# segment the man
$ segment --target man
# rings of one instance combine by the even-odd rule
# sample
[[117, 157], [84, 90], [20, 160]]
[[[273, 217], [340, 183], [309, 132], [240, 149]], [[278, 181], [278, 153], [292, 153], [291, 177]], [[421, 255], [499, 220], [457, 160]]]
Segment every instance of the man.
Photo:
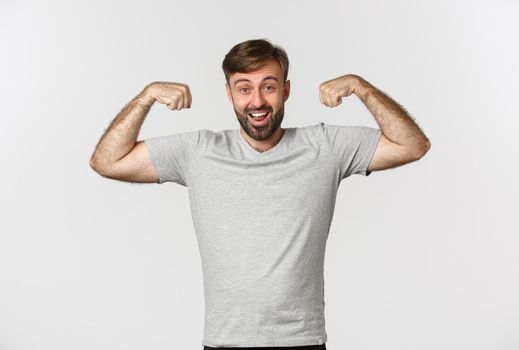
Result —
[[362, 100], [376, 120], [381, 129], [358, 126], [336, 126], [323, 123], [297, 128], [282, 128], [284, 105], [290, 94], [290, 82], [287, 78], [289, 62], [285, 51], [265, 39], [244, 41], [230, 49], [223, 62], [228, 97], [234, 108], [240, 128], [215, 132], [205, 129], [136, 141], [141, 126], [152, 104], [158, 102], [173, 110], [189, 109], [192, 101], [188, 85], [179, 83], [155, 82], [150, 84], [119, 113], [99, 142], [90, 162], [93, 169], [107, 178], [144, 183], [175, 182], [189, 188], [193, 220], [202, 260], [206, 311], [203, 344], [206, 349], [223, 347], [313, 349], [325, 349], [324, 291], [323, 268], [326, 242], [333, 215], [337, 189], [342, 180], [353, 174], [369, 176], [371, 172], [396, 167], [419, 159], [430, 149], [430, 142], [402, 107], [361, 77], [350, 73], [322, 83], [319, 90], [321, 103], [328, 107], [337, 107], [344, 97], [354, 94]]

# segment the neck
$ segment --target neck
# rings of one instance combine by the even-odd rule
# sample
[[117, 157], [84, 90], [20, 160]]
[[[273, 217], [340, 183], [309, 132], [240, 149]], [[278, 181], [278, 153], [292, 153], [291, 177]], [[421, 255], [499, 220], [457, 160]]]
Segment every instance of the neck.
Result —
[[240, 133], [250, 146], [254, 148], [256, 151], [261, 153], [269, 150], [275, 146], [283, 136], [285, 129], [279, 127], [273, 135], [269, 138], [265, 140], [257, 140], [252, 138], [244, 131], [242, 127], [240, 127]]

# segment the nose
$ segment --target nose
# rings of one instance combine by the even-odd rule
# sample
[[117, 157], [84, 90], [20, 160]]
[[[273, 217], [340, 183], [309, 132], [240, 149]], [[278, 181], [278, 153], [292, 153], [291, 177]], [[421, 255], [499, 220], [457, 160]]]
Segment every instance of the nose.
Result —
[[259, 108], [263, 106], [265, 102], [265, 99], [261, 91], [256, 91], [251, 98], [251, 108]]

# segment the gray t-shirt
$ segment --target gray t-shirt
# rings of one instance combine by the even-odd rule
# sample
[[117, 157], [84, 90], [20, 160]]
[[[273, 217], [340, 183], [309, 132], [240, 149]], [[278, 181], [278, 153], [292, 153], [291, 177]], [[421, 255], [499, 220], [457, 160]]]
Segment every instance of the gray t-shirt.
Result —
[[274, 147], [264, 152], [258, 152], [250, 146], [237, 129], [214, 132], [206, 129], [146, 139], [145, 143], [160, 179], [158, 183], [173, 182], [188, 187], [192, 218], [202, 261], [205, 302], [205, 317], [203, 345], [214, 347], [278, 347], [324, 344], [327, 340], [324, 312], [324, 285], [323, 270], [326, 243], [333, 215], [337, 191], [341, 180], [353, 174], [370, 175], [367, 169], [382, 133], [379, 129], [362, 126], [346, 126], [328, 125], [321, 122], [315, 125], [295, 128], [286, 128], [282, 138]]

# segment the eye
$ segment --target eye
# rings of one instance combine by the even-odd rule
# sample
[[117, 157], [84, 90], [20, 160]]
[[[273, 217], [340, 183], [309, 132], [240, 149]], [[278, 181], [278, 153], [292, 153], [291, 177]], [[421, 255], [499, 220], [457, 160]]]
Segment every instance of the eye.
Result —
[[248, 88], [244, 87], [243, 87], [238, 90], [242, 93], [247, 93], [248, 92]]
[[274, 86], [269, 85], [265, 87], [266, 90], [270, 92], [273, 91], [274, 91], [275, 87], [274, 89]]

